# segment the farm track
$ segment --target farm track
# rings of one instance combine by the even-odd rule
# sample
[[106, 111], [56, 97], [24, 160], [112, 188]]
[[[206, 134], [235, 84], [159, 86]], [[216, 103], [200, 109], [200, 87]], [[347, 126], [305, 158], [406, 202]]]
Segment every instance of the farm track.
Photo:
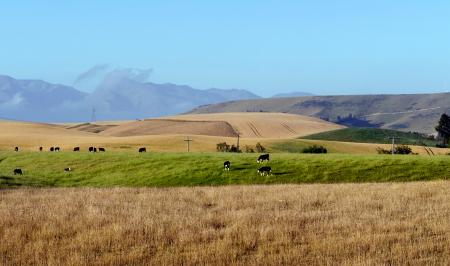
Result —
[[252, 131], [256, 138], [257, 137], [261, 137], [261, 135], [256, 126], [254, 126], [251, 122], [247, 122], [247, 124]]

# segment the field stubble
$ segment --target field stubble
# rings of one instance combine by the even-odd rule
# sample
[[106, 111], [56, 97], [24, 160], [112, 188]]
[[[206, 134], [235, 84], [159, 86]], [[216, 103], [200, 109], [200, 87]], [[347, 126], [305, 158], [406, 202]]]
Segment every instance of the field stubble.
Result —
[[158, 188], [80, 188], [14, 189], [0, 190], [0, 255], [2, 264], [47, 264], [51, 265], [76, 264], [147, 264], [158, 265], [177, 264], [240, 265], [360, 264], [450, 264], [450, 181], [434, 181], [434, 182], [294, 185]]

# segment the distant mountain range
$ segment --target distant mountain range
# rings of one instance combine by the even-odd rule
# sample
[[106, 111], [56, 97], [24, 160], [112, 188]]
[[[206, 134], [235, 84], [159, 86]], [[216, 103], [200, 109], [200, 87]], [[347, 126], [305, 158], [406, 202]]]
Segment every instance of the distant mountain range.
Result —
[[277, 112], [307, 115], [349, 126], [360, 127], [375, 127], [399, 130], [404, 131], [413, 131], [425, 133], [435, 133], [434, 129], [442, 113], [450, 113], [450, 93], [438, 93], [434, 94], [414, 94], [392, 95], [361, 95], [339, 96], [319, 96], [261, 99], [234, 101], [203, 106], [192, 110], [191, 113], [247, 112]]
[[0, 75], [0, 117], [7, 119], [48, 122], [79, 122], [91, 120], [92, 111], [94, 107], [97, 120], [112, 120], [144, 118], [175, 114], [185, 112], [195, 107], [202, 105], [242, 99], [255, 99], [260, 97], [246, 90], [227, 89], [217, 89], [201, 90], [182, 85], [170, 84], [159, 84], [140, 81], [120, 75], [111, 74], [106, 76], [92, 93], [85, 93], [69, 86], [53, 84], [40, 80], [17, 80], [8, 76]]
[[294, 97], [313, 96], [314, 96], [314, 94], [307, 92], [290, 92], [288, 93], [281, 93], [273, 95], [271, 98], [277, 98]]

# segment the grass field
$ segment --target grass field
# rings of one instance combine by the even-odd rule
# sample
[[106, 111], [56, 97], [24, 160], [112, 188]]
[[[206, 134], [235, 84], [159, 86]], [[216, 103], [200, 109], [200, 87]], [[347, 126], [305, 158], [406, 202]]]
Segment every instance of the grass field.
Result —
[[391, 141], [388, 137], [397, 137], [396, 143], [400, 144], [415, 145], [429, 146], [434, 147], [438, 142], [435, 140], [431, 140], [422, 135], [418, 133], [411, 133], [398, 131], [394, 130], [374, 128], [345, 128], [341, 129], [318, 133], [302, 137], [302, 139], [321, 140], [335, 141], [348, 142], [371, 143], [390, 143]]
[[0, 191], [0, 263], [4, 265], [450, 265], [450, 181], [432, 181], [404, 183], [244, 186], [174, 188], [96, 188], [10, 189]]
[[[273, 167], [273, 174], [269, 176], [260, 176], [256, 170], [262, 165], [255, 162], [258, 154], [206, 153], [153, 153], [139, 154], [135, 152], [80, 153], [68, 152], [53, 153], [47, 152], [0, 152], [0, 187], [23, 186], [175, 186], [249, 184], [312, 183], [407, 181], [446, 179], [450, 178], [450, 156], [376, 155], [356, 155], [334, 154], [317, 155], [305, 154], [271, 154], [271, 162], [263, 164]], [[223, 164], [225, 160], [230, 160], [232, 165], [230, 172], [223, 171]], [[23, 176], [13, 175], [13, 168], [21, 168], [24, 172]], [[65, 167], [70, 167], [74, 170], [68, 173], [64, 172]]]

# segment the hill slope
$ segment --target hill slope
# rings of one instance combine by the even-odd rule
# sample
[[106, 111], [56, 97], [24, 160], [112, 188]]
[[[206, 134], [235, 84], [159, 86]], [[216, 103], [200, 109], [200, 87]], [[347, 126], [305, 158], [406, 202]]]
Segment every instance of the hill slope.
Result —
[[318, 140], [337, 141], [348, 142], [371, 143], [376, 143], [387, 144], [392, 141], [388, 137], [393, 137], [400, 138], [395, 141], [397, 144], [418, 145], [435, 146], [438, 142], [430, 139], [423, 135], [416, 133], [403, 132], [399, 131], [386, 129], [368, 128], [345, 128], [342, 129], [318, 133], [302, 137], [304, 139]]
[[321, 118], [351, 126], [389, 128], [404, 131], [414, 131], [426, 133], [434, 133], [434, 128], [441, 114], [445, 112], [450, 112], [450, 93], [439, 93], [437, 94], [382, 95], [331, 96], [320, 96], [249, 100], [235, 101], [199, 107], [191, 111], [191, 113], [211, 113], [234, 112], [280, 112], [306, 115]]
[[174, 120], [205, 121], [224, 121], [231, 125], [236, 131], [240, 133], [241, 137], [248, 138], [292, 138], [335, 129], [343, 128], [343, 126], [332, 123], [311, 117], [292, 114], [274, 113], [219, 113], [215, 114], [205, 114], [183, 115], [168, 117]]

